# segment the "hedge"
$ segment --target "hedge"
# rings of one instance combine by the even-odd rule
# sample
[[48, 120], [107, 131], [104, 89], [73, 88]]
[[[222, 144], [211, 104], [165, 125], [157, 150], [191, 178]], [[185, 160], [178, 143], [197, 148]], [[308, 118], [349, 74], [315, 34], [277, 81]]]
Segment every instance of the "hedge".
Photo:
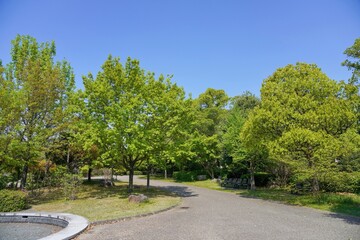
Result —
[[0, 190], [0, 212], [8, 212], [19, 211], [25, 209], [27, 206], [26, 195], [27, 194], [21, 191], [9, 190], [3, 189], [5, 190]]

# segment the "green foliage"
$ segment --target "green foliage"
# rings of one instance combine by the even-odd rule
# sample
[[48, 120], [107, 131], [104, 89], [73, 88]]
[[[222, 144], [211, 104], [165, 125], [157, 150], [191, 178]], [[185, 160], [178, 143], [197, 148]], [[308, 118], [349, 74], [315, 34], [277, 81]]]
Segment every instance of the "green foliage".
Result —
[[181, 182], [191, 182], [196, 180], [197, 178], [197, 172], [189, 171], [178, 171], [180, 172], [175, 172], [173, 173], [173, 177], [176, 181]]
[[[261, 164], [257, 163], [263, 159], [259, 151], [250, 148], [246, 148], [246, 146], [241, 138], [241, 132], [250, 112], [257, 106], [260, 104], [260, 100], [255, 96], [249, 92], [245, 92], [243, 95], [237, 96], [232, 99], [232, 108], [229, 110], [227, 118], [224, 125], [224, 132], [222, 135], [222, 141], [225, 153], [230, 156], [232, 165], [235, 165], [239, 167], [244, 167], [248, 170], [250, 174], [251, 184], [251, 188], [254, 189], [256, 180], [254, 177], [255, 172], [258, 171], [260, 165]], [[227, 166], [225, 161], [225, 165], [229, 171], [232, 166]], [[234, 171], [233, 171], [228, 174], [232, 175]]]
[[320, 187], [326, 191], [331, 192], [337, 192], [360, 193], [360, 172], [332, 172], [328, 171], [319, 181]]
[[156, 80], [154, 74], [141, 69], [139, 61], [128, 58], [124, 66], [120, 63], [120, 59], [109, 56], [103, 65], [95, 80], [92, 75], [84, 78], [86, 108], [91, 124], [92, 133], [91, 140], [100, 144], [100, 157], [105, 165], [110, 166], [121, 164], [129, 173], [129, 191], [133, 189], [133, 171], [141, 166], [144, 161], [155, 161], [158, 156], [169, 157], [169, 150], [176, 150], [176, 136], [181, 136], [178, 125], [183, 122], [184, 117], [182, 104], [184, 99], [184, 94], [183, 90], [170, 82], [171, 76], [165, 79], [162, 75]]
[[0, 175], [0, 190], [6, 188], [6, 187], [8, 183], [12, 182], [13, 178], [12, 180], [12, 176], [4, 175]]
[[348, 69], [353, 71], [353, 79], [355, 78], [357, 79], [360, 75], [360, 38], [357, 38], [352, 46], [346, 49], [344, 52], [348, 57], [348, 59], [343, 62], [342, 65], [348, 67]]
[[3, 189], [5, 190], [0, 190], [0, 200], [1, 198], [0, 205], [0, 212], [11, 212], [23, 210], [27, 207], [27, 202], [26, 195], [25, 193], [21, 191], [7, 190]]
[[5, 109], [4, 119], [0, 121], [1, 136], [4, 133], [7, 137], [0, 137], [0, 156], [5, 156], [0, 161], [4, 161], [6, 165], [9, 165], [13, 167], [22, 168], [22, 187], [25, 187], [27, 178], [28, 169], [38, 160], [43, 157], [44, 153], [51, 143], [56, 137], [57, 129], [64, 118], [64, 112], [69, 94], [74, 89], [74, 77], [71, 67], [66, 61], [60, 62], [54, 62], [55, 50], [55, 43], [38, 43], [35, 38], [28, 36], [22, 36], [18, 35], [12, 42], [11, 61], [7, 66], [1, 78], [0, 84], [2, 85], [4, 93], [0, 95], [0, 104], [7, 102], [11, 103]]
[[189, 158], [202, 166], [203, 168], [211, 178], [215, 178], [215, 175], [220, 165], [221, 154], [222, 150], [221, 141], [221, 125], [225, 119], [226, 115], [226, 111], [225, 107], [228, 105], [229, 98], [223, 90], [217, 90], [210, 88], [200, 95], [199, 98], [194, 100], [193, 105], [193, 125], [190, 129], [188, 142], [190, 146], [189, 148], [190, 154]]
[[352, 105], [356, 112], [357, 116], [357, 132], [360, 133], [360, 81], [359, 83], [360, 77], [360, 38], [357, 38], [352, 46], [346, 49], [344, 53], [345, 54], [347, 55], [347, 59], [342, 63], [342, 65], [347, 67], [351, 72], [352, 70], [352, 76], [345, 85], [344, 89], [345, 95], [348, 100]]
[[319, 179], [329, 171], [340, 171], [334, 160], [344, 156], [341, 152], [344, 137], [355, 126], [356, 116], [352, 105], [340, 94], [344, 85], [328, 78], [317, 66], [303, 63], [298, 63], [277, 70], [274, 74], [264, 81], [261, 91], [262, 104], [251, 113], [248, 120], [245, 124], [243, 132], [243, 138], [247, 146], [254, 149], [267, 149], [272, 160], [280, 164], [286, 164], [291, 168], [297, 179], [310, 181], [313, 191], [319, 191]]
[[[34, 37], [18, 35], [12, 42], [11, 61], [5, 66], [0, 62], [0, 174], [16, 177], [10, 181], [22, 180], [20, 184], [33, 192], [45, 187], [58, 186], [64, 180], [68, 199], [74, 198], [78, 179], [68, 177], [67, 172], [75, 173], [80, 169], [89, 173], [94, 169], [108, 168], [116, 171], [129, 172], [129, 189], [132, 190], [132, 177], [139, 169], [148, 172], [153, 169], [166, 171], [175, 168], [183, 170], [174, 174], [179, 181], [194, 181], [199, 174], [195, 171], [202, 169], [212, 178], [223, 175], [238, 177], [248, 171], [252, 187], [267, 185], [269, 178], [279, 186], [285, 186], [289, 181], [294, 185], [301, 183], [309, 184], [313, 190], [359, 192], [360, 152], [360, 62], [360, 39], [356, 39], [353, 45], [344, 51], [347, 57], [343, 63], [353, 74], [347, 83], [330, 80], [316, 65], [299, 63], [281, 68], [263, 82], [260, 99], [248, 92], [230, 99], [223, 90], [209, 88], [196, 99], [186, 99], [184, 90], [171, 82], [171, 76], [155, 78], [155, 74], [142, 69], [138, 60], [128, 58], [124, 64], [111, 56], [105, 61], [96, 77], [90, 74], [83, 78], [85, 89], [75, 92], [74, 74], [69, 62], [55, 62], [56, 47], [54, 42], [39, 43]], [[0, 177], [0, 190], [10, 180], [5, 177]], [[263, 171], [275, 173], [275, 178], [268, 174], [256, 174]]]
[[79, 190], [79, 188], [82, 183], [82, 179], [81, 175], [75, 174], [65, 174], [63, 177], [61, 184], [62, 185], [63, 193], [66, 199], [69, 200], [74, 200], [77, 198], [77, 194]]

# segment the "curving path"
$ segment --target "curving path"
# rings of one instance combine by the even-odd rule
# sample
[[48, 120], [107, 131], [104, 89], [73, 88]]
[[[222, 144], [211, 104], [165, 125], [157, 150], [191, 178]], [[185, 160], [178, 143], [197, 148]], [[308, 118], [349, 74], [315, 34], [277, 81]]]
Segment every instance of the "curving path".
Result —
[[[266, 239], [287, 240], [291, 239], [342, 240], [360, 240], [360, 218], [353, 218], [303, 207], [292, 206], [261, 200], [241, 197], [235, 194], [194, 187], [189, 187], [181, 184], [152, 181], [152, 186], [160, 186], [175, 191], [183, 196], [183, 204], [165, 212], [141, 218], [136, 218], [125, 221], [95, 226], [77, 238], [82, 240], [91, 239], [117, 239], [152, 240], [171, 239], [176, 240], [197, 239], [213, 240], [217, 239], [236, 240], [244, 239], [249, 240]], [[135, 179], [136, 184], [145, 184], [145, 180]], [[126, 181], [126, 177], [120, 179]]]

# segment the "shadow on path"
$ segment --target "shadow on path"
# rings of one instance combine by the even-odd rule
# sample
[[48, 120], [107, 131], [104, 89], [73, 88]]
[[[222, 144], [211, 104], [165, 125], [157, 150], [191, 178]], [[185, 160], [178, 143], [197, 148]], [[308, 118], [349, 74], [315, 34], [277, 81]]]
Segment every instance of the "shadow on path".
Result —
[[196, 197], [200, 195], [198, 194], [193, 193], [193, 191], [192, 190], [185, 186], [160, 186], [159, 188], [164, 190], [172, 192], [176, 194], [181, 197]]

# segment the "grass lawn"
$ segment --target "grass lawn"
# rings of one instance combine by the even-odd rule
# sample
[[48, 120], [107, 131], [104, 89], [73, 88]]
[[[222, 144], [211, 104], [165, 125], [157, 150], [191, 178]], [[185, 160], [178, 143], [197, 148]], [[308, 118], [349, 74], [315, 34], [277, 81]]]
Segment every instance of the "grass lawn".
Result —
[[145, 187], [136, 186], [134, 190], [133, 194], [137, 194], [141, 193], [149, 197], [149, 201], [138, 204], [128, 202], [127, 183], [123, 183], [117, 182], [114, 187], [101, 187], [97, 181], [93, 181], [91, 184], [85, 183], [80, 186], [77, 196], [77, 199], [72, 201], [66, 200], [63, 195], [61, 189], [57, 189], [46, 192], [39, 197], [34, 198], [30, 198], [31, 209], [37, 211], [62, 212], [70, 213], [86, 217], [91, 222], [97, 221], [118, 219], [121, 218], [156, 212], [170, 207], [179, 204], [181, 199], [173, 194], [156, 188], [152, 188], [147, 191]]
[[[360, 194], [340, 193], [320, 193], [316, 195], [311, 194], [301, 195], [295, 195], [290, 193], [289, 191], [283, 190], [259, 188], [255, 191], [246, 190], [242, 189], [226, 189], [222, 188], [219, 184], [213, 181], [209, 180], [205, 180], [203, 181], [185, 182], [181, 182], [182, 184], [206, 188], [216, 190], [236, 193], [242, 196], [249, 197], [258, 198], [268, 200], [276, 201], [289, 204], [304, 206], [328, 211], [333, 212], [346, 214], [355, 216], [360, 217]], [[175, 181], [171, 179], [167, 179], [167, 181]]]

